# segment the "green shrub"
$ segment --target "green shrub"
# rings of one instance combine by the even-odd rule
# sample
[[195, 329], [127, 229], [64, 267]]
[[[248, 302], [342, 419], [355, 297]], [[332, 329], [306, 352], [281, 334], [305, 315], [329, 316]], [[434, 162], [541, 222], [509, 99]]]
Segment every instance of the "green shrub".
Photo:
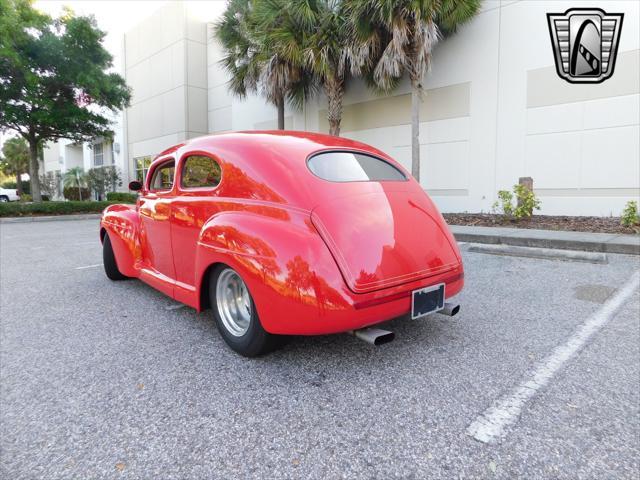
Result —
[[[514, 217], [520, 219], [527, 217], [531, 217], [534, 209], [539, 211], [540, 207], [540, 200], [535, 196], [534, 192], [530, 190], [524, 185], [520, 184], [516, 184], [513, 188], [513, 193], [506, 190], [502, 190], [498, 192], [498, 196], [499, 200], [495, 202], [492, 206], [493, 213], [501, 213], [508, 217]], [[517, 202], [516, 207], [513, 206], [514, 195]]]
[[105, 195], [108, 201], [114, 201], [124, 203], [136, 204], [137, 196], [136, 194], [121, 192], [109, 192]]
[[17, 183], [14, 181], [6, 181], [1, 184], [0, 183], [0, 188], [9, 189], [16, 189], [17, 187]]
[[60, 215], [82, 213], [100, 213], [109, 205], [115, 202], [101, 201], [48, 201], [50, 202], [32, 203], [13, 202], [5, 203], [0, 203], [0, 217], [8, 217], [42, 215]]
[[514, 211], [514, 216], [519, 219], [526, 217], [532, 217], [534, 209], [539, 210], [540, 208], [540, 200], [535, 195], [533, 191], [529, 189], [524, 185], [520, 184], [516, 184], [514, 187], [514, 191], [517, 201], [517, 206]]
[[[32, 195], [26, 193], [22, 193], [24, 194], [21, 194], [20, 199], [19, 201], [24, 202], [32, 202]], [[50, 197], [46, 194], [42, 194], [41, 197], [42, 201], [50, 201]]]
[[500, 212], [507, 216], [511, 216], [513, 212], [512, 199], [513, 201], [513, 195], [510, 191], [504, 190], [498, 191], [498, 199], [492, 206], [493, 211], [497, 213]]
[[[86, 200], [90, 200], [90, 190], [84, 187], [80, 189], [76, 186], [70, 187], [72, 186], [68, 186], [63, 188], [63, 195], [65, 199], [73, 201]], [[81, 200], [79, 196], [81, 191], [82, 198]]]
[[640, 218], [638, 210], [638, 205], [637, 201], [630, 201], [626, 203], [625, 208], [621, 216], [621, 224], [628, 227], [634, 227], [640, 224]]

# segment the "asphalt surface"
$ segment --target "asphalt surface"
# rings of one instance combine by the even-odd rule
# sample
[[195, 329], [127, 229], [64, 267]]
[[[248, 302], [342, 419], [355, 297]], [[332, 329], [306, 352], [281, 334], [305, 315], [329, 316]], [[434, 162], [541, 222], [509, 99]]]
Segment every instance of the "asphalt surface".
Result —
[[397, 340], [377, 348], [346, 335], [292, 339], [283, 349], [258, 359], [245, 359], [230, 351], [219, 337], [210, 312], [195, 313], [136, 280], [110, 282], [103, 273], [96, 220], [0, 225], [0, 479], [124, 478], [128, 479], [283, 478], [586, 478], [639, 478], [640, 467], [640, 298], [637, 289], [612, 319], [526, 404], [519, 419], [498, 444], [483, 444], [467, 434], [467, 427], [495, 401], [517, 385], [624, 285], [640, 267], [639, 258], [612, 254], [607, 265], [489, 255], [464, 251], [467, 287], [459, 297], [462, 312], [453, 319], [438, 315], [415, 321], [405, 318], [387, 323]]

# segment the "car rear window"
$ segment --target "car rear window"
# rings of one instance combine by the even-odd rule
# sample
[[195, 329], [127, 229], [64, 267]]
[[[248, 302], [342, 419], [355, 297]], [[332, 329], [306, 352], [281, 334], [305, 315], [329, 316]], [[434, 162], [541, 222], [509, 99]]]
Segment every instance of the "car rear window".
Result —
[[379, 181], [402, 181], [406, 180], [406, 176], [399, 170], [389, 163], [379, 158], [361, 153], [336, 151], [332, 152], [323, 152], [315, 155], [308, 160], [308, 167], [315, 175], [325, 180], [336, 182]]

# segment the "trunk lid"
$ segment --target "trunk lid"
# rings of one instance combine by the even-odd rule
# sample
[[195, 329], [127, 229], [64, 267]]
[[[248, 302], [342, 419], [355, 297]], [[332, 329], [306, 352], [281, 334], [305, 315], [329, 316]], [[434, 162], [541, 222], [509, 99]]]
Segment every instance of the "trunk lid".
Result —
[[449, 271], [461, 263], [457, 246], [440, 214], [421, 188], [419, 192], [405, 191], [384, 191], [360, 193], [330, 200], [314, 208], [311, 217], [314, 224], [335, 258], [349, 288], [356, 293], [365, 293], [413, 281]]

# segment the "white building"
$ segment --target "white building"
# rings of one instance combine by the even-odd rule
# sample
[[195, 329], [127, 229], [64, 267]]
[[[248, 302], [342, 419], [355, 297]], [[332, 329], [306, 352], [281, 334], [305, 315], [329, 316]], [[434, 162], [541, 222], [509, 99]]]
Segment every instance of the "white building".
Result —
[[[480, 13], [454, 36], [438, 45], [425, 83], [427, 90], [421, 112], [421, 183], [444, 212], [489, 211], [499, 189], [508, 189], [523, 176], [533, 176], [535, 192], [542, 201], [542, 214], [595, 215], [619, 214], [627, 201], [640, 197], [640, 3], [623, 1], [595, 2], [485, 0]], [[125, 178], [142, 177], [152, 157], [170, 146], [196, 136], [233, 130], [276, 128], [276, 109], [257, 96], [242, 101], [227, 93], [227, 78], [219, 63], [222, 51], [213, 38], [211, 25], [225, 8], [225, 2], [170, 2], [124, 35], [124, 74], [134, 93], [131, 105], [125, 113], [122, 150], [126, 156]], [[625, 13], [614, 76], [601, 84], [575, 85], [560, 79], [556, 73], [546, 14], [562, 12], [573, 7], [604, 7], [610, 13]], [[410, 168], [410, 99], [406, 81], [390, 96], [379, 98], [366, 89], [362, 81], [352, 81], [346, 96], [341, 135], [373, 144]], [[327, 132], [325, 97], [309, 99], [301, 111], [286, 110], [287, 129]]]
[[99, 137], [90, 142], [75, 142], [65, 139], [61, 139], [55, 142], [48, 142], [43, 150], [43, 156], [40, 168], [40, 173], [57, 172], [62, 176], [66, 171], [76, 167], [82, 168], [85, 172], [92, 168], [108, 166], [116, 166], [121, 173], [122, 181], [122, 187], [118, 190], [125, 190], [130, 179], [129, 174], [129, 166], [126, 143], [123, 136], [123, 122], [124, 114], [120, 113], [114, 120], [112, 127], [114, 134], [112, 139]]

